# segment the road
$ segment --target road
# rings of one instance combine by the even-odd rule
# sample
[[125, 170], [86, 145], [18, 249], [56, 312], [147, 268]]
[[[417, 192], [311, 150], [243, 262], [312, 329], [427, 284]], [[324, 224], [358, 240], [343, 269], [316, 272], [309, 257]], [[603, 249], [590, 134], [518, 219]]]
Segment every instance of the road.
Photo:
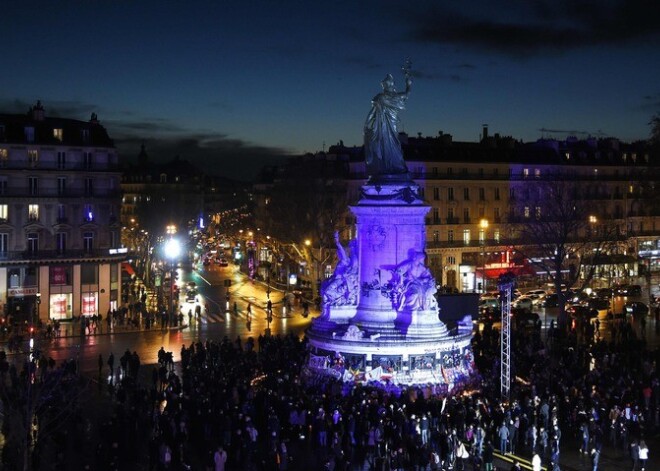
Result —
[[[180, 328], [127, 331], [123, 329], [107, 335], [105, 324], [101, 335], [81, 337], [62, 337], [42, 345], [41, 349], [58, 362], [73, 358], [77, 360], [80, 370], [85, 374], [95, 374], [98, 370], [99, 353], [106, 361], [111, 351], [115, 355], [116, 363], [125, 350], [137, 351], [143, 365], [157, 364], [157, 353], [161, 346], [167, 351], [173, 351], [175, 363], [180, 360], [181, 346], [209, 338], [221, 338], [226, 335], [232, 340], [239, 336], [244, 340], [251, 336], [256, 337], [265, 333], [268, 323], [266, 317], [267, 285], [251, 281], [234, 266], [222, 267], [213, 265], [197, 271], [179, 272], [179, 283], [184, 285], [189, 281], [195, 281], [199, 292], [196, 303], [185, 303], [185, 294], [181, 294], [181, 309], [185, 314], [199, 304], [202, 309], [201, 319], [193, 319], [191, 325]], [[283, 292], [271, 288], [270, 297], [273, 303], [273, 320], [270, 325], [272, 335], [292, 333], [301, 336], [309, 325], [315, 313], [304, 319], [301, 307], [295, 305], [292, 313], [283, 313]], [[230, 295], [231, 313], [225, 309], [227, 288], [223, 286], [226, 279], [231, 279]], [[249, 330], [246, 320], [247, 307], [251, 304], [252, 316]], [[21, 362], [21, 354], [12, 355], [15, 362]], [[238, 315], [233, 313], [233, 302], [237, 303]]]

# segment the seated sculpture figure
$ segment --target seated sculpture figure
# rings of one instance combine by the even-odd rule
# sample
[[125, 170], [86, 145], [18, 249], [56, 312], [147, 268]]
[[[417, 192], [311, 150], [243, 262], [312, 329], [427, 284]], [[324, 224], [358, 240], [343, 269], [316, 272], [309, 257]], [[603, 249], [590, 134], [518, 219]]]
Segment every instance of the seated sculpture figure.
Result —
[[394, 289], [398, 294], [396, 305], [397, 310], [426, 310], [433, 309], [438, 305], [434, 296], [437, 290], [435, 280], [431, 272], [424, 264], [425, 254], [411, 249], [408, 258], [396, 266], [391, 271], [393, 275], [391, 282], [394, 286]]
[[353, 239], [349, 243], [350, 254], [346, 252], [345, 248], [340, 244], [338, 231], [334, 237], [337, 248], [337, 252], [339, 260], [335, 268], [333, 275], [322, 284], [322, 297], [323, 301], [326, 306], [332, 305], [336, 306], [341, 305], [349, 305], [357, 303], [358, 276], [357, 244], [357, 240]]

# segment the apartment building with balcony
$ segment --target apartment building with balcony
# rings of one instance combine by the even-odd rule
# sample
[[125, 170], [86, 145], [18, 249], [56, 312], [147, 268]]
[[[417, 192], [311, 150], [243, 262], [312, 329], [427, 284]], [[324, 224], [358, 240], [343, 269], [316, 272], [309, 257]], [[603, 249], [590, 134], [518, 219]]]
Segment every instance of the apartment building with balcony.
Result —
[[121, 177], [116, 149], [106, 130], [99, 122], [95, 114], [87, 121], [46, 116], [45, 108], [39, 102], [25, 114], [0, 114], [0, 315], [16, 322], [56, 319], [68, 320], [81, 315], [103, 314], [119, 306], [122, 300], [120, 269], [126, 254], [120, 243]]
[[[427, 264], [432, 270], [439, 284], [462, 291], [484, 291], [488, 285], [494, 289], [497, 276], [505, 271], [513, 271], [525, 279], [540, 280], [544, 276], [515, 247], [520, 247], [516, 237], [517, 227], [541, 216], [547, 203], [543, 198], [542, 185], [556, 183], [569, 184], [581, 205], [590, 208], [590, 216], [598, 227], [585, 224], [580, 236], [591, 237], [590, 230], [616, 238], [616, 244], [610, 244], [611, 255], [622, 261], [621, 276], [636, 276], [644, 272], [660, 270], [660, 210], [658, 206], [658, 156], [651, 153], [644, 143], [624, 144], [615, 139], [541, 139], [535, 142], [523, 143], [510, 137], [489, 136], [485, 128], [481, 142], [454, 142], [451, 136], [441, 133], [435, 137], [409, 137], [404, 134], [400, 136], [408, 168], [414, 179], [421, 187], [427, 202], [431, 207], [427, 217]], [[367, 176], [362, 155], [353, 155], [349, 175], [352, 198], [356, 199]], [[355, 154], [354, 150], [333, 146], [329, 152]]]

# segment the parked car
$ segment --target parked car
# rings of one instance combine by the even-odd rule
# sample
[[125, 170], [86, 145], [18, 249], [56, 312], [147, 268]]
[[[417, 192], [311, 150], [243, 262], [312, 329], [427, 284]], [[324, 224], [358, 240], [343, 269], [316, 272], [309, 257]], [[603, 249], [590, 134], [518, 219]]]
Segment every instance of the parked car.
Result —
[[575, 304], [567, 307], [566, 311], [573, 317], [578, 318], [594, 318], [598, 316], [598, 311], [586, 305], [580, 304]]
[[526, 295], [524, 295], [512, 302], [512, 308], [519, 309], [525, 309], [531, 311], [533, 307], [533, 298]]
[[537, 295], [546, 295], [547, 293], [545, 290], [541, 289], [533, 289], [535, 290], [530, 290], [524, 293], [524, 296]]
[[479, 303], [479, 309], [491, 308], [495, 309], [499, 309], [500, 307], [500, 303], [499, 299], [495, 298], [483, 298]]
[[641, 302], [633, 301], [635, 302], [627, 302], [624, 307], [625, 311], [629, 314], [633, 316], [645, 316], [649, 314], [649, 309], [647, 305]]

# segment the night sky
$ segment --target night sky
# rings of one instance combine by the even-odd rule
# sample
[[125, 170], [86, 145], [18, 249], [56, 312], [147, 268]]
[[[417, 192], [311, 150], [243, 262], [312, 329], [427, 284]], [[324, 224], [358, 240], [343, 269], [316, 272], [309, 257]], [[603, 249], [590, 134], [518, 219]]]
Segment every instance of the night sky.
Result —
[[393, 73], [400, 89], [404, 88], [400, 67], [407, 56], [413, 61], [414, 84], [401, 127], [410, 134], [436, 135], [440, 130], [453, 135], [455, 140], [476, 141], [485, 122], [494, 131], [528, 141], [542, 137], [541, 128], [554, 130], [545, 136], [615, 136], [627, 141], [648, 138], [650, 118], [660, 109], [660, 2], [654, 0], [454, 1], [267, 1], [25, 0], [3, 2], [0, 23], [4, 59], [0, 79], [0, 112], [24, 112], [40, 98], [48, 114], [87, 120], [93, 110], [109, 131], [124, 157], [134, 159], [144, 141], [152, 160], [166, 160], [178, 154], [213, 172], [246, 179], [252, 177], [263, 163], [277, 161], [276, 156], [319, 151], [341, 140], [348, 145], [360, 145], [363, 122], [385, 74]]

